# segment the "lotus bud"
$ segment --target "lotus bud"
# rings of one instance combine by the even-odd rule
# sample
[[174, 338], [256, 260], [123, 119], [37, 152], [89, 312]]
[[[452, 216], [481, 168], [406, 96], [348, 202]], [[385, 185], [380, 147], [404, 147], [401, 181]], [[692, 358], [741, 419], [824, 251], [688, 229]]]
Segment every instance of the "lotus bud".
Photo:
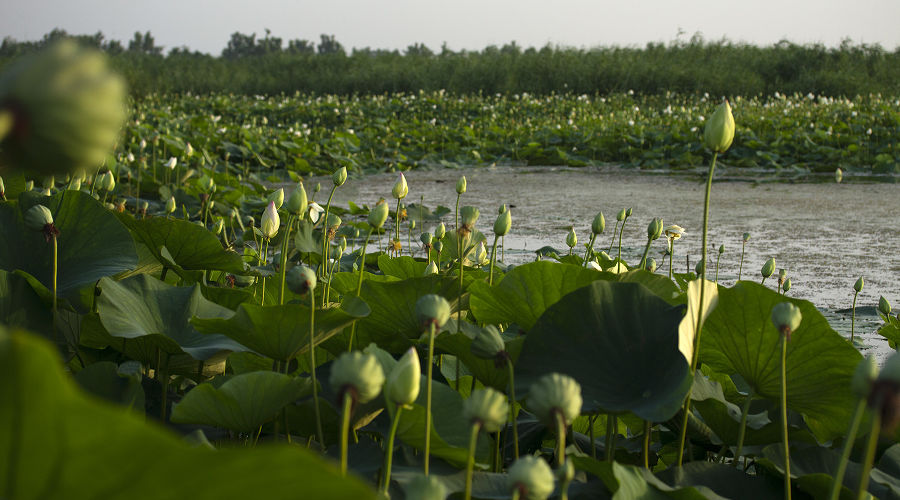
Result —
[[880, 296], [879, 301], [878, 308], [881, 313], [886, 316], [890, 315], [892, 310], [891, 305], [888, 301], [884, 296]]
[[426, 267], [424, 271], [424, 276], [426, 276], [433, 275], [438, 273], [438, 268], [435, 262], [432, 259]]
[[342, 236], [339, 242], [338, 247], [340, 251], [341, 254], [346, 250], [347, 246], [347, 240], [345, 236]]
[[785, 293], [789, 291], [791, 291], [790, 290], [792, 286], [792, 282], [790, 278], [786, 278], [782, 286], [782, 288]]
[[141, 139], [139, 146], [140, 150], [144, 150], [146, 148], [147, 144], [146, 140], [145, 139]]
[[165, 165], [165, 167], [171, 170], [175, 169], [177, 165], [177, 158], [171, 156]]
[[42, 181], [42, 185], [44, 189], [51, 189], [55, 187], [55, 177], [51, 175], [52, 176], [45, 176]]
[[208, 203], [208, 208], [211, 212], [214, 209], [216, 204], [214, 200], [209, 200]]
[[433, 238], [431, 233], [427, 232], [423, 232], [420, 236], [420, 240], [423, 245], [427, 248], [430, 248]]
[[317, 283], [317, 279], [314, 271], [307, 266], [301, 265], [292, 268], [288, 271], [285, 280], [287, 287], [295, 294], [300, 295], [304, 295], [311, 290], [315, 290]]
[[505, 352], [505, 344], [496, 327], [492, 325], [486, 325], [483, 329], [479, 330], [475, 337], [471, 342], [470, 349], [474, 355], [482, 359], [496, 359], [501, 353]]
[[217, 235], [221, 234], [224, 229], [224, 220], [220, 218], [218, 218], [213, 227], [213, 233]]
[[190, 143], [188, 142], [184, 150], [184, 155], [185, 157], [189, 157], [193, 155], [194, 150]]
[[734, 137], [735, 125], [730, 105], [726, 99], [714, 112], [707, 122], [704, 132], [704, 141], [706, 146], [711, 150], [718, 153], [724, 153], [731, 145]]
[[843, 173], [841, 168], [836, 168], [835, 172], [834, 173], [834, 178], [836, 183], [842, 183]]
[[851, 382], [851, 388], [858, 398], [864, 398], [868, 396], [870, 392], [872, 383], [876, 378], [878, 374], [878, 368], [877, 363], [871, 354], [859, 362], [854, 372]]
[[556, 426], [555, 413], [561, 415], [566, 426], [570, 425], [580, 414], [582, 404], [581, 387], [572, 377], [557, 373], [552, 373], [543, 376], [531, 386], [528, 398], [528, 408], [547, 426]]
[[511, 227], [511, 212], [507, 209], [500, 213], [495, 221], [493, 230], [496, 236], [505, 236], [509, 231]]
[[766, 261], [761, 269], [761, 275], [765, 278], [770, 277], [774, 272], [776, 265], [775, 258], [771, 258]]
[[442, 240], [444, 236], [446, 231], [445, 226], [443, 222], [442, 222], [435, 228], [434, 233], [434, 238], [438, 240]]
[[577, 244], [577, 236], [574, 227], [570, 227], [569, 231], [566, 237], [566, 243], [570, 248], [574, 248]]
[[277, 211], [276, 206], [274, 201], [269, 201], [269, 203], [262, 215], [260, 228], [264, 237], [271, 239], [276, 235], [280, 227], [280, 218]]
[[554, 490], [554, 475], [548, 464], [542, 459], [528, 454], [517, 459], [515, 463], [508, 469], [507, 482], [509, 491], [518, 491], [518, 498], [525, 500], [546, 500]]
[[374, 354], [356, 351], [342, 353], [333, 363], [330, 374], [330, 384], [332, 391], [338, 394], [338, 399], [342, 400], [345, 392], [349, 391], [355, 403], [364, 404], [376, 398], [380, 393], [385, 381], [385, 376], [381, 365]]
[[43, 189], [41, 192], [42, 195], [48, 197], [52, 195], [52, 194], [49, 188], [45, 188], [47, 189]]
[[321, 183], [316, 183], [316, 184], [314, 187], [314, 195], [321, 191]]
[[630, 206], [626, 211], [626, 218], [631, 216], [633, 212], [633, 210]]
[[773, 307], [771, 314], [771, 320], [776, 329], [785, 336], [786, 340], [790, 340], [791, 334], [799, 327], [802, 320], [802, 315], [799, 307], [789, 302], [782, 302]]
[[308, 204], [307, 195], [302, 183], [299, 183], [292, 192], [287, 201], [286, 209], [291, 213], [299, 216]]
[[479, 422], [484, 431], [490, 433], [497, 432], [506, 424], [508, 407], [505, 395], [492, 388], [488, 388], [475, 390], [463, 403], [463, 416], [472, 423]]
[[450, 304], [441, 296], [432, 294], [428, 294], [421, 297], [417, 300], [415, 308], [416, 316], [418, 324], [422, 329], [422, 331], [428, 331], [431, 324], [435, 325], [437, 332], [441, 329], [449, 319], [451, 312]]
[[435, 251], [439, 253], [442, 251], [443, 245], [442, 241], [438, 240], [433, 243], [433, 247]]
[[662, 235], [663, 229], [663, 220], [660, 218], [654, 218], [648, 226], [647, 231], [648, 235], [648, 239], [652, 240], [656, 240]]
[[[416, 222], [415, 220], [411, 220], [409, 226], [410, 230], [414, 230], [416, 227]], [[404, 212], [405, 214], [405, 209]]]
[[467, 181], [465, 176], [462, 176], [457, 180], [455, 189], [456, 189], [457, 194], [461, 195], [462, 194], [466, 192], [467, 188]]
[[24, 220], [25, 226], [29, 229], [35, 231], [43, 231], [46, 226], [54, 224], [53, 218], [49, 209], [45, 206], [39, 204], [33, 206], [24, 213]]
[[410, 348], [400, 359], [387, 376], [384, 388], [385, 398], [390, 402], [399, 406], [408, 406], [414, 403], [419, 394], [421, 374], [421, 370], [418, 355], [414, 348]]
[[470, 206], [463, 206], [460, 211], [460, 216], [462, 225], [470, 230], [474, 227], [480, 215], [479, 211], [476, 207]]
[[407, 182], [403, 173], [401, 172], [398, 179], [394, 185], [392, 189], [392, 194], [393, 198], [398, 199], [402, 199], [406, 197], [408, 193], [408, 187]]
[[487, 253], [485, 243], [484, 241], [481, 241], [476, 248], [474, 256], [474, 263], [479, 266], [487, 264], [489, 259]]
[[657, 267], [657, 263], [653, 257], [649, 258], [645, 266], [645, 269], [652, 273], [656, 271]]
[[426, 476], [423, 474], [417, 474], [406, 486], [404, 491], [406, 499], [429, 500], [445, 500], [449, 493], [445, 485], [435, 476]]
[[721, 255], [725, 253], [725, 248], [723, 243], [718, 249], [718, 254]]
[[115, 179], [111, 172], [107, 171], [97, 176], [97, 188], [106, 191], [112, 191], [115, 186]]
[[169, 214], [174, 213], [176, 209], [176, 202], [174, 196], [170, 196], [170, 198], [166, 201], [165, 208], [166, 213]]
[[280, 189], [274, 191], [267, 196], [266, 199], [269, 202], [274, 202], [274, 209], [280, 209], [283, 204], [284, 200], [284, 192], [283, 188], [278, 188]]
[[386, 202], [381, 202], [371, 209], [368, 215], [368, 224], [374, 229], [378, 229], [383, 226], [388, 216], [389, 208]]
[[860, 277], [855, 283], [853, 287], [856, 292], [858, 293], [862, 291], [864, 286], [864, 278]]
[[592, 234], [597, 235], [602, 234], [605, 229], [605, 224], [606, 224], [604, 216], [602, 212], [598, 212], [594, 218], [592, 222]]
[[700, 260], [695, 265], [695, 272], [697, 276], [700, 276], [704, 274], [705, 268], [704, 261]]
[[327, 221], [327, 225], [329, 229], [333, 228], [337, 228], [342, 224], [342, 219], [337, 215], [333, 213], [329, 213]]
[[751, 236], [749, 232], [745, 232], [742, 237], [744, 242], [746, 243], [750, 238]]
[[626, 216], [626, 211], [628, 211], [624, 208], [617, 213], [617, 215], [616, 219], [620, 222], [625, 220]]
[[342, 167], [335, 171], [332, 175], [332, 179], [334, 186], [339, 187], [344, 184], [347, 179], [347, 171], [346, 167]]

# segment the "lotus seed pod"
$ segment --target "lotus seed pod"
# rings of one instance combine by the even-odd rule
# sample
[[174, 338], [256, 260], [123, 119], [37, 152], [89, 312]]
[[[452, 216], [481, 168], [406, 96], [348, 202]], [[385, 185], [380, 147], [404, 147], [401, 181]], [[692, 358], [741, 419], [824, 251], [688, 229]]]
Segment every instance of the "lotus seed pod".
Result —
[[488, 325], [480, 329], [471, 343], [470, 348], [472, 353], [476, 356], [483, 359], [495, 359], [501, 353], [505, 351], [505, 344], [497, 328], [492, 325]]
[[402, 199], [406, 197], [408, 193], [408, 186], [407, 182], [403, 173], [401, 172], [398, 179], [395, 183], [392, 189], [392, 194], [393, 198], [398, 199]]
[[438, 273], [438, 268], [435, 262], [431, 261], [426, 267], [423, 275], [426, 276], [433, 275]]
[[262, 215], [260, 228], [264, 237], [271, 239], [277, 234], [280, 226], [280, 218], [277, 211], [275, 201], [269, 201], [269, 203]]
[[704, 132], [704, 141], [706, 146], [711, 150], [718, 153], [724, 153], [731, 145], [734, 137], [735, 125], [730, 105], [726, 99], [714, 112], [707, 122]]
[[337, 188], [344, 184], [347, 179], [347, 171], [346, 167], [342, 167], [337, 170], [332, 174], [332, 179], [333, 183]]
[[438, 240], [433, 243], [433, 247], [435, 251], [439, 253], [442, 251], [443, 245], [442, 241]]
[[175, 212], [176, 208], [176, 202], [174, 198], [174, 196], [170, 196], [170, 198], [166, 201], [165, 208], [165, 212], [168, 214]]
[[877, 363], [871, 355], [869, 355], [859, 362], [854, 372], [851, 382], [851, 388], [858, 398], [866, 398], [870, 392], [872, 383], [876, 378], [878, 374], [878, 368]]
[[443, 222], [442, 222], [435, 228], [434, 232], [434, 236], [437, 240], [441, 240], [444, 236], [446, 231], [445, 226]]
[[271, 193], [266, 197], [266, 201], [270, 202], [274, 202], [274, 209], [280, 209], [283, 204], [284, 200], [284, 192], [283, 188], [279, 188]]
[[626, 209], [624, 208], [617, 213], [616, 219], [620, 222], [625, 220], [626, 216]]
[[409, 406], [415, 401], [419, 394], [421, 374], [421, 370], [418, 355], [414, 348], [410, 348], [400, 359], [387, 376], [384, 388], [385, 397], [390, 402], [399, 406]]
[[433, 294], [429, 294], [421, 297], [417, 300], [415, 308], [417, 321], [423, 332], [428, 330], [431, 324], [434, 324], [437, 332], [445, 325], [449, 318], [451, 313], [451, 307], [447, 300], [441, 296]]
[[886, 316], [890, 315], [892, 310], [891, 305], [888, 301], [884, 296], [880, 296], [878, 308], [881, 313]]
[[476, 207], [470, 206], [463, 206], [460, 211], [460, 216], [462, 225], [470, 229], [474, 227], [480, 215], [479, 211]]
[[388, 216], [389, 208], [386, 202], [381, 202], [371, 209], [368, 215], [368, 224], [374, 229], [380, 229], [384, 224]]
[[493, 230], [496, 236], [505, 236], [509, 231], [511, 227], [511, 212], [507, 209], [498, 215], [497, 219], [495, 221]]
[[630, 207], [626, 209], [626, 213], [625, 214], [626, 218], [631, 216], [633, 212], [633, 209]]
[[834, 178], [836, 183], [841, 183], [843, 178], [843, 173], [841, 168], [836, 168], [836, 169], [834, 173]]
[[340, 217], [333, 213], [329, 213], [327, 221], [327, 227], [331, 229], [335, 229], [341, 226], [342, 220]]
[[862, 291], [864, 286], [864, 279], [865, 278], [861, 277], [855, 282], [853, 289], [858, 293]]
[[467, 181], [465, 176], [462, 176], [457, 180], [455, 188], [457, 193], [461, 195], [462, 194], [466, 192], [467, 186]]
[[574, 232], [574, 227], [570, 227], [569, 231], [566, 237], [566, 245], [570, 247], [570, 248], [574, 248], [577, 244], [577, 236], [575, 230]]
[[790, 278], [786, 278], [782, 286], [782, 288], [785, 293], [789, 291], [791, 291], [790, 290], [792, 286], [792, 282]]
[[546, 500], [554, 490], [554, 475], [548, 464], [542, 459], [530, 455], [526, 455], [517, 459], [515, 463], [508, 469], [507, 482], [509, 491], [518, 491], [520, 500]]
[[508, 409], [506, 396], [495, 389], [489, 388], [475, 390], [463, 403], [463, 416], [472, 423], [479, 422], [485, 432], [491, 433], [499, 431], [505, 424], [507, 420], [507, 413]]
[[546, 425], [555, 428], [556, 423], [555, 416], [557, 412], [562, 416], [566, 426], [570, 425], [580, 414], [582, 404], [581, 387], [572, 377], [557, 373], [552, 373], [543, 376], [531, 386], [528, 399], [528, 408]]
[[771, 314], [771, 320], [776, 329], [789, 340], [792, 333], [800, 326], [802, 319], [802, 315], [799, 307], [789, 302], [781, 302], [773, 307]]
[[217, 235], [221, 234], [224, 229], [224, 220], [220, 218], [218, 218], [213, 227], [213, 233]]
[[656, 271], [657, 267], [657, 263], [653, 257], [649, 258], [645, 266], [645, 269], [652, 273]]
[[299, 216], [308, 205], [307, 195], [302, 183], [299, 183], [288, 198], [286, 208], [289, 212]]
[[187, 142], [185, 147], [184, 152], [185, 157], [189, 157], [193, 155], [194, 150], [190, 143], [191, 142]]
[[663, 229], [663, 219], [659, 218], [654, 218], [649, 224], [647, 229], [648, 239], [652, 240], [656, 240], [662, 235]]
[[171, 170], [175, 169], [177, 165], [177, 158], [171, 156], [165, 165], [165, 167]]
[[604, 216], [602, 212], [598, 212], [594, 218], [592, 222], [592, 234], [597, 235], [604, 233], [606, 223]]
[[101, 164], [117, 139], [126, 113], [124, 81], [111, 71], [103, 54], [96, 50], [79, 47], [75, 41], [64, 40], [56, 43], [44, 50], [22, 58], [8, 67], [0, 77], [0, 108], [5, 108], [12, 112], [11, 131], [0, 143], [0, 162], [37, 173], [70, 172], [80, 168], [95, 168]]
[[317, 279], [314, 271], [307, 266], [301, 265], [291, 268], [287, 273], [285, 279], [286, 284], [291, 292], [298, 295], [304, 295], [311, 290], [315, 290], [317, 283]]
[[723, 243], [718, 249], [718, 254], [721, 255], [725, 253], [725, 248]]
[[435, 476], [426, 476], [423, 474], [417, 474], [406, 486], [404, 491], [406, 499], [427, 500], [445, 500], [448, 495], [447, 487]]
[[746, 243], [750, 238], [751, 236], [749, 232], [745, 232], [742, 237], [744, 242]]
[[339, 400], [342, 400], [345, 392], [350, 391], [355, 403], [364, 404], [376, 398], [380, 393], [385, 381], [385, 376], [381, 365], [374, 354], [356, 351], [343, 353], [333, 362], [330, 375], [330, 384], [332, 391], [338, 394]]
[[424, 232], [420, 234], [420, 238], [419, 238], [422, 244], [427, 247], [430, 247], [433, 239], [432, 234], [428, 232]]
[[771, 258], [765, 262], [761, 269], [761, 274], [764, 278], [768, 278], [773, 274], [776, 267], [776, 263], [774, 258]]
[[31, 230], [36, 231], [42, 231], [48, 225], [53, 224], [53, 218], [49, 209], [45, 206], [39, 204], [33, 206], [26, 211], [23, 218], [26, 227]]

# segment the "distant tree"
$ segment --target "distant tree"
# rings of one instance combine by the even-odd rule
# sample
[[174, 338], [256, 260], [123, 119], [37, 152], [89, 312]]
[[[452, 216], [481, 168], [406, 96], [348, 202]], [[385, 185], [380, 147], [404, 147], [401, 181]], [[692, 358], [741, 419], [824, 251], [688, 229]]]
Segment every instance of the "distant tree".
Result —
[[318, 46], [318, 55], [331, 55], [336, 54], [345, 55], [345, 51], [342, 45], [336, 40], [334, 35], [328, 35], [322, 34], [320, 37], [320, 43]]
[[408, 56], [412, 56], [429, 57], [434, 55], [433, 51], [425, 45], [420, 43], [416, 43], [408, 46], [405, 53]]
[[308, 40], [295, 39], [289, 41], [286, 51], [291, 54], [315, 54], [315, 48], [314, 43]]
[[117, 55], [122, 53], [125, 51], [124, 47], [120, 41], [116, 40], [110, 40], [104, 44], [103, 50], [109, 54], [113, 55]]
[[226, 59], [236, 59], [249, 56], [254, 55], [256, 50], [256, 34], [246, 35], [239, 32], [236, 32], [232, 34], [230, 39], [222, 53], [222, 57]]
[[151, 55], [161, 55], [163, 50], [163, 46], [157, 46], [153, 37], [149, 30], [143, 34], [139, 32], [135, 32], [133, 39], [129, 41], [128, 52]]

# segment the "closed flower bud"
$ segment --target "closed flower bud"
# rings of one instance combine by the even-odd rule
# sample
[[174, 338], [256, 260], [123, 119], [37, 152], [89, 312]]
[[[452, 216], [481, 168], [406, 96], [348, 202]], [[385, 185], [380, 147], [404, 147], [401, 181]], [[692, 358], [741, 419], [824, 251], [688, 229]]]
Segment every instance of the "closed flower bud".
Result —
[[140, 202], [140, 204], [139, 208], [142, 213], [146, 214], [147, 211], [149, 207], [149, 202], [145, 200]]
[[423, 474], [418, 474], [404, 487], [405, 498], [409, 499], [424, 500], [445, 500], [448, 495], [447, 487], [435, 476], [426, 476]]
[[594, 218], [592, 222], [592, 234], [597, 235], [604, 233], [606, 223], [604, 216], [602, 212], [598, 212]]
[[455, 188], [457, 193], [461, 195], [462, 194], [466, 192], [467, 186], [467, 181], [465, 176], [461, 176], [457, 181], [456, 183], [456, 187]]
[[287, 273], [285, 279], [286, 284], [293, 294], [304, 295], [309, 291], [315, 289], [317, 284], [317, 279], [314, 271], [307, 266], [302, 265], [291, 268]]
[[166, 201], [165, 208], [166, 213], [169, 214], [173, 213], [176, 209], [176, 202], [173, 196], [169, 196], [171, 197]]
[[507, 209], [498, 215], [497, 219], [495, 221], [493, 230], [496, 236], [505, 236], [509, 231], [511, 227], [511, 215], [510, 210]]
[[630, 207], [626, 209], [626, 214], [625, 212], [626, 218], [631, 216], [633, 212], [633, 209]]
[[280, 227], [280, 218], [277, 211], [276, 206], [274, 201], [269, 201], [269, 203], [262, 215], [260, 228], [265, 238], [273, 238], [277, 233]]
[[[410, 230], [414, 230], [416, 227], [416, 222], [415, 220], [411, 220], [409, 224]], [[404, 212], [405, 214], [405, 210], [404, 208]]]
[[480, 215], [479, 211], [476, 207], [470, 206], [463, 206], [460, 211], [460, 216], [462, 225], [470, 230], [474, 227]]
[[110, 171], [106, 171], [97, 177], [97, 188], [106, 191], [112, 191], [115, 187], [115, 179], [113, 175]]
[[628, 211], [624, 208], [617, 213], [616, 219], [620, 222], [625, 220], [626, 216], [626, 211]]
[[442, 222], [435, 228], [434, 232], [434, 236], [437, 240], [441, 240], [444, 236], [446, 231], [445, 226], [443, 222]]
[[316, 184], [314, 187], [314, 194], [317, 194], [320, 190], [321, 192], [321, 183], [316, 183]]
[[878, 374], [878, 367], [874, 358], [870, 355], [859, 362], [854, 372], [851, 382], [851, 387], [855, 395], [860, 398], [867, 397], [871, 389], [872, 382], [875, 380]]
[[790, 290], [792, 286], [792, 282], [790, 278], [786, 278], [782, 286], [783, 291], [786, 292], [790, 291]]
[[384, 224], [388, 216], [389, 208], [386, 202], [381, 202], [371, 209], [368, 215], [368, 224], [374, 229], [380, 229]]
[[657, 263], [653, 257], [649, 258], [645, 266], [646, 270], [652, 273], [656, 271], [657, 267]]
[[269, 202], [274, 202], [274, 209], [280, 209], [283, 204], [284, 200], [284, 192], [283, 188], [279, 188], [268, 195], [265, 199]]
[[330, 229], [334, 228], [335, 229], [339, 227], [342, 223], [342, 219], [337, 215], [330, 212], [327, 221], [327, 227]]
[[338, 399], [342, 400], [345, 392], [350, 391], [355, 403], [364, 404], [372, 400], [380, 394], [385, 381], [385, 376], [381, 365], [374, 354], [356, 351], [342, 353], [332, 364], [330, 375], [330, 384], [332, 391], [338, 394]]
[[303, 210], [307, 208], [308, 202], [307, 195], [302, 183], [297, 185], [288, 198], [286, 208], [289, 212], [299, 216]]
[[68, 191], [69, 190], [77, 191], [81, 189], [81, 184], [82, 182], [80, 178], [76, 177], [75, 177], [70, 180], [70, 181], [67, 187]]
[[715, 152], [722, 153], [726, 151], [732, 143], [734, 137], [735, 125], [730, 105], [726, 99], [714, 112], [707, 122], [704, 132], [704, 141], [706, 146], [711, 150]]
[[718, 249], [719, 256], [725, 253], [725, 248], [723, 243]]
[[5, 198], [5, 185], [2, 177], [0, 177], [0, 198], [6, 199]]
[[335, 171], [332, 175], [332, 181], [335, 186], [339, 187], [344, 184], [347, 179], [347, 171], [346, 167], [342, 167]]
[[892, 310], [891, 305], [888, 301], [884, 296], [880, 296], [879, 301], [878, 308], [881, 313], [886, 316], [890, 315]]
[[430, 325], [434, 324], [437, 332], [445, 325], [449, 318], [451, 313], [451, 308], [449, 303], [441, 296], [433, 294], [428, 294], [419, 298], [416, 303], [415, 310], [418, 324], [422, 329], [422, 331], [427, 331]]
[[473, 261], [476, 265], [481, 266], [487, 264], [489, 259], [488, 258], [486, 247], [484, 241], [481, 241], [476, 248], [473, 257]]
[[555, 428], [556, 423], [555, 414], [561, 415], [566, 426], [570, 425], [580, 414], [582, 404], [581, 387], [572, 377], [557, 373], [552, 373], [543, 376], [531, 386], [528, 398], [528, 407], [545, 425]]
[[782, 302], [773, 307], [771, 314], [771, 320], [776, 329], [789, 340], [792, 333], [799, 327], [802, 320], [802, 316], [799, 307], [789, 302]]
[[570, 247], [570, 248], [574, 248], [577, 244], [577, 236], [574, 227], [570, 227], [569, 231], [566, 237], [566, 245]]
[[472, 353], [476, 356], [483, 359], [496, 359], [500, 353], [505, 352], [505, 344], [497, 328], [492, 325], [487, 325], [477, 333], [470, 346]]
[[427, 247], [430, 247], [433, 239], [432, 234], [428, 232], [423, 232], [420, 236], [420, 240], [423, 245]]
[[438, 268], [435, 262], [436, 261], [430, 261], [428, 265], [426, 267], [424, 271], [424, 276], [426, 276], [433, 275], [438, 273]]
[[215, 183], [213, 179], [206, 174], [203, 174], [197, 181], [198, 187], [202, 190], [206, 192], [213, 192], [215, 187]]
[[841, 183], [843, 178], [843, 173], [841, 168], [836, 168], [835, 172], [834, 173], [834, 178], [836, 182], [837, 183]]
[[177, 165], [177, 158], [171, 156], [165, 165], [165, 167], [171, 170], [175, 169]]
[[517, 459], [515, 463], [508, 469], [507, 482], [509, 491], [518, 491], [520, 500], [546, 500], [554, 490], [554, 475], [548, 464], [542, 459], [528, 454]]
[[700, 260], [695, 265], [695, 272], [697, 276], [699, 276], [703, 274], [705, 269], [704, 261]]
[[384, 388], [385, 398], [390, 402], [399, 406], [408, 406], [414, 403], [419, 394], [421, 374], [421, 370], [418, 355], [414, 348], [410, 348], [399, 360], [387, 376]]
[[768, 278], [773, 274], [776, 267], [776, 263], [774, 258], [769, 258], [764, 264], [761, 269], [761, 274], [764, 278]]
[[398, 179], [395, 183], [392, 189], [392, 194], [393, 198], [398, 199], [402, 199], [406, 197], [408, 193], [408, 187], [407, 182], [403, 173], [401, 172]]
[[23, 218], [26, 227], [31, 230], [36, 231], [43, 231], [46, 225], [53, 225], [53, 218], [49, 209], [45, 206], [37, 204], [33, 206], [26, 211]]
[[855, 283], [853, 287], [856, 292], [858, 293], [862, 291], [864, 286], [864, 278], [860, 277]]
[[433, 246], [434, 250], [439, 253], [442, 251], [443, 245], [442, 241], [438, 240], [439, 241], [434, 241]]
[[214, 223], [213, 230], [214, 234], [219, 235], [224, 229], [224, 220], [220, 218]]
[[506, 396], [494, 389], [488, 388], [475, 390], [463, 403], [463, 415], [472, 423], [479, 422], [484, 431], [490, 433], [499, 431], [506, 423], [508, 410]]
[[744, 232], [742, 238], [743, 238], [743, 242], [748, 242], [751, 236], [749, 232]]
[[338, 246], [341, 254], [346, 250], [347, 246], [347, 240], [345, 236], [341, 236]]
[[190, 143], [188, 142], [185, 147], [184, 152], [185, 157], [189, 157], [193, 155], [194, 150]]
[[660, 218], [654, 218], [649, 224], [647, 229], [648, 239], [652, 240], [656, 240], [662, 235], [663, 229], [663, 220]]

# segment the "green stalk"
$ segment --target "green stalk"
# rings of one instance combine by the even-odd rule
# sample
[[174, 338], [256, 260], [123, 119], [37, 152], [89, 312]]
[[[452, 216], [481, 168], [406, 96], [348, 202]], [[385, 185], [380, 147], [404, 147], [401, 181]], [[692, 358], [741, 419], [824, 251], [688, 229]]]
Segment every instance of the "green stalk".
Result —
[[318, 398], [318, 391], [316, 373], [315, 348], [314, 336], [315, 328], [315, 311], [314, 288], [309, 288], [310, 304], [310, 322], [309, 345], [309, 352], [310, 372], [312, 380], [312, 384], [314, 408], [316, 423], [317, 436], [320, 444], [323, 450], [325, 449], [320, 410]]
[[54, 338], [58, 335], [56, 328], [57, 306], [57, 288], [58, 266], [58, 244], [56, 235], [55, 234], [51, 236], [52, 242], [52, 272], [51, 281], [53, 298], [52, 301], [52, 312], [53, 318]]
[[[168, 354], [161, 353], [160, 355], [157, 367], [161, 378], [161, 420], [166, 423], [167, 415], [167, 395], [169, 382], [168, 367]], [[164, 369], [162, 368], [163, 364], [166, 365]]]
[[644, 468], [649, 470], [649, 451], [651, 438], [651, 434], [652, 426], [650, 421], [644, 420], [644, 425], [642, 445], [642, 449], [643, 463]]
[[514, 454], [514, 459], [519, 458], [519, 445], [517, 425], [517, 419], [515, 413], [515, 394], [514, 371], [514, 366], [511, 358], [507, 358], [507, 364], [509, 373], [510, 389], [509, 395], [510, 417], [512, 422], [513, 430]]
[[650, 248], [653, 240], [649, 238], [647, 243], [640, 262], [639, 269], [644, 269], [646, 265], [646, 262], [649, 251]]
[[743, 445], [746, 431], [746, 427], [748, 415], [752, 398], [752, 393], [748, 393], [743, 405], [739, 430], [736, 451], [733, 462], [734, 467], [738, 467], [740, 457], [741, 457], [743, 449]]
[[618, 252], [617, 257], [617, 262], [621, 261], [621, 255], [622, 237], [624, 230], [625, 225], [627, 221], [627, 215], [623, 221], [622, 220], [622, 225], [620, 229], [619, 236]]
[[475, 420], [472, 425], [469, 444], [467, 462], [465, 481], [465, 485], [464, 500], [471, 500], [472, 484], [472, 480], [475, 457], [475, 450], [476, 448], [478, 435], [481, 427], [481, 421]]
[[834, 481], [829, 496], [829, 500], [836, 500], [839, 498], [844, 477], [854, 443], [866, 406], [866, 402], [865, 398], [861, 398], [858, 403], [853, 415], [846, 437], [844, 444], [840, 461], [837, 470], [834, 475]]
[[[395, 240], [399, 242], [400, 240], [400, 208], [401, 198], [397, 198], [397, 208], [395, 214]], [[398, 255], [399, 257], [399, 252]]]
[[851, 320], [851, 337], [850, 341], [852, 345], [854, 340], [855, 320], [855, 311], [858, 293], [860, 293], [855, 291], [853, 302]]
[[788, 436], [787, 408], [786, 365], [787, 336], [782, 335], [781, 373], [781, 406], [782, 432], [784, 451], [784, 499], [791, 500], [790, 465], [790, 460]]
[[287, 256], [289, 244], [289, 239], [293, 223], [294, 215], [290, 213], [285, 235], [283, 239], [281, 251], [281, 275], [279, 299], [279, 305], [283, 305], [284, 301], [284, 296], [286, 273]]
[[881, 425], [881, 414], [880, 409], [882, 405], [882, 401], [879, 397], [874, 406], [869, 436], [864, 459], [863, 468], [857, 493], [857, 500], [864, 500], [866, 497], [870, 473], [874, 462]]
[[767, 278], [768, 277], [764, 276], [763, 277], [761, 281], [761, 285], [764, 285], [764, 283]]
[[[363, 275], [365, 264], [365, 258], [368, 241], [374, 231], [374, 227], [371, 227], [364, 241], [361, 252], [361, 261], [359, 267], [359, 274], [356, 292], [356, 296], [359, 297], [361, 292], [361, 288], [363, 280]], [[356, 323], [355, 321], [351, 327], [351, 331], [348, 346], [348, 352], [352, 351], [355, 337]]]
[[608, 253], [610, 253], [615, 242], [616, 234], [617, 231], [619, 226], [619, 222], [617, 219], [612, 236], [611, 242], [608, 251]]
[[561, 468], [566, 459], [565, 453], [566, 441], [566, 426], [563, 414], [558, 409], [553, 411], [557, 427], [558, 438], [557, 441], [557, 466]]
[[489, 285], [492, 285], [493, 281], [493, 277], [496, 254], [497, 245], [499, 237], [495, 236], [494, 241], [492, 246], [490, 262], [489, 281]]
[[382, 490], [386, 497], [388, 492], [391, 476], [391, 470], [393, 454], [394, 444], [401, 413], [404, 408], [401, 406], [397, 406], [393, 419], [391, 428], [388, 437], [385, 464], [385, 468], [384, 481], [382, 486]]
[[614, 456], [613, 449], [613, 433], [615, 432], [614, 425], [614, 420], [612, 414], [607, 414], [607, 426], [605, 440], [605, 447], [606, 451], [605, 460], [609, 462], [613, 460]]
[[669, 262], [668, 277], [671, 281], [673, 274], [673, 267], [674, 245], [674, 240], [670, 238], [669, 243]]
[[461, 243], [463, 237], [457, 232], [458, 248], [459, 266], [459, 282], [458, 301], [457, 305], [458, 309], [457, 314], [457, 334], [461, 333], [461, 327], [462, 319], [461, 321], [462, 303], [461, 299], [463, 292], [464, 256], [463, 258], [461, 247], [466, 246]]
[[353, 398], [350, 390], [345, 390], [343, 398], [342, 415], [342, 420], [340, 450], [340, 466], [342, 475], [346, 477], [347, 471], [347, 466], [348, 462], [347, 458], [348, 450], [348, 440], [349, 428]]
[[434, 322], [430, 322], [429, 331], [429, 336], [428, 355], [426, 359], [427, 367], [426, 390], [425, 440], [424, 449], [424, 473], [427, 477], [429, 473], [430, 451], [431, 437], [430, 438], [431, 424], [432, 400], [432, 388], [433, 358], [435, 331], [436, 327]]
[[330, 193], [325, 209], [322, 230], [323, 228], [323, 241], [322, 262], [322, 266], [319, 267], [324, 270], [320, 276], [325, 277], [327, 273], [327, 264], [329, 247], [327, 234], [328, 232], [328, 218], [330, 210], [330, 206], [334, 194], [338, 186], [334, 185]]
[[[261, 264], [267, 264], [267, 256], [268, 252], [269, 238], [265, 238], [264, 241], [263, 253], [260, 259]], [[264, 276], [261, 281], [262, 285], [261, 300], [261, 305], [265, 305], [264, 304], [266, 285], [266, 279]]]
[[593, 259], [593, 246], [596, 238], [596, 234], [592, 232], [589, 242], [588, 246], [585, 252], [585, 256], [583, 260], [582, 267], [586, 268], [589, 260]]
[[717, 257], [715, 269], [715, 282], [717, 285], [718, 281], [719, 264], [720, 258], [720, 254], [717, 254]]
[[742, 249], [739, 268], [739, 274], [737, 279], [739, 282], [741, 277], [742, 271], [742, 265], [744, 258], [745, 251], [746, 241], [742, 241]]

